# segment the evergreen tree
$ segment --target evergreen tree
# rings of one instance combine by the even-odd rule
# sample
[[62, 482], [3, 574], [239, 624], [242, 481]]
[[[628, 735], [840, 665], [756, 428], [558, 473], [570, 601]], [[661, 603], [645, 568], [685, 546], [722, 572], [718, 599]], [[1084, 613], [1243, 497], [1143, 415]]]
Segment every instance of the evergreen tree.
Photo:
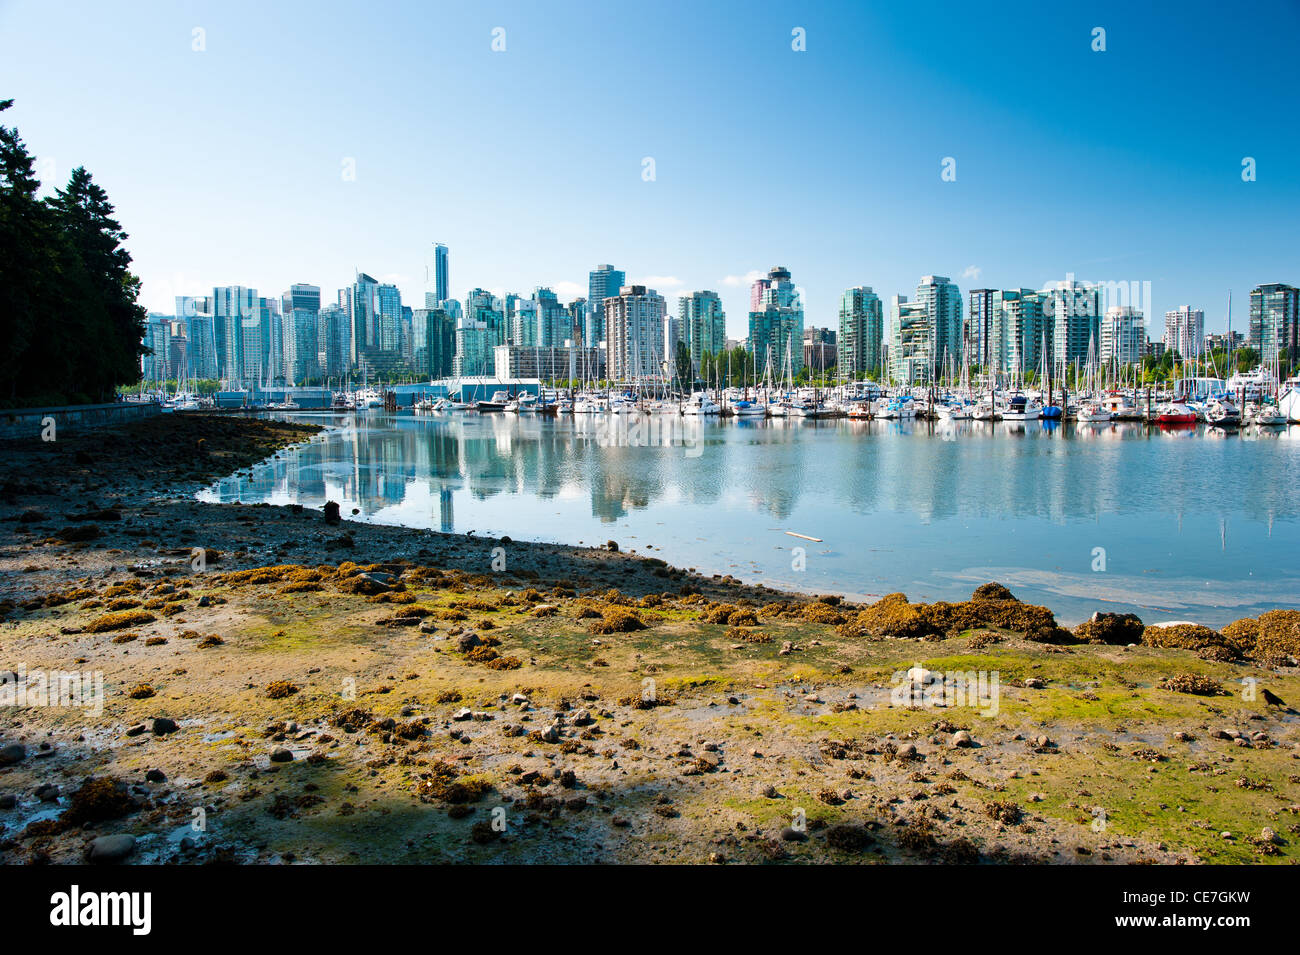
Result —
[[[114, 207], [84, 167], [74, 170], [66, 187], [49, 200], [39, 200], [33, 159], [15, 128], [0, 126], [0, 287], [6, 288], [6, 307], [0, 310], [0, 399], [9, 405], [109, 400], [117, 386], [139, 381], [145, 310], [137, 301], [141, 282], [128, 270], [132, 258], [122, 245], [127, 236], [113, 217]], [[12, 106], [12, 100], [0, 101], [0, 113]]]

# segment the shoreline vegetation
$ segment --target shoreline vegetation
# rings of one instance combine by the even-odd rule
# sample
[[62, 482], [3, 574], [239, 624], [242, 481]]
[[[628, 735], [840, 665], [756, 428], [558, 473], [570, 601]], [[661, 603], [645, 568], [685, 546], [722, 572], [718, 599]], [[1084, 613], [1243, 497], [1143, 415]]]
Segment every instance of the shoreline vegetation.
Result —
[[[961, 603], [911, 604], [899, 593], [870, 604], [788, 593], [695, 574], [635, 553], [384, 527], [302, 508], [198, 503], [198, 489], [310, 438], [319, 427], [235, 416], [168, 414], [106, 431], [5, 443], [0, 461], [0, 679], [0, 821], [0, 862], [667, 862], [1226, 863], [1295, 861], [1300, 819], [1300, 611], [1276, 611], [1217, 630], [1191, 625], [1149, 628], [1132, 615], [1099, 615], [1071, 631], [992, 581]], [[103, 685], [99, 706], [84, 693], [45, 704], [61, 673], [81, 675], [80, 688]], [[973, 696], [931, 692], [953, 674], [970, 676]]]

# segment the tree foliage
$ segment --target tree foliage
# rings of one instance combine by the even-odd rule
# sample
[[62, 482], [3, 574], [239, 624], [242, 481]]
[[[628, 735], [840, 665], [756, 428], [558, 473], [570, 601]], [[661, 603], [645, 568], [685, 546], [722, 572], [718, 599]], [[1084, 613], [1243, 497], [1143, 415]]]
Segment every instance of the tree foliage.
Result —
[[[140, 281], [129, 269], [131, 257], [123, 246], [127, 236], [113, 217], [114, 209], [105, 192], [82, 166], [74, 169], [66, 186], [49, 198], [39, 198], [33, 159], [15, 128], [0, 126], [0, 284], [6, 300], [0, 314], [0, 403], [12, 406], [110, 401], [118, 385], [139, 381], [146, 309], [137, 303]], [[12, 100], [0, 101], [0, 113], [12, 106]]]

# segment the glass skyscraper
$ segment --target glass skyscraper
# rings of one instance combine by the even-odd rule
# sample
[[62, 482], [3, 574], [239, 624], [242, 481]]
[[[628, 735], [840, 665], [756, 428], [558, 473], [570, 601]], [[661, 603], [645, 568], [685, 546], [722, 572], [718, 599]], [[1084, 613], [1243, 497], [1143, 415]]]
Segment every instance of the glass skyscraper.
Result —
[[715, 354], [724, 348], [726, 343], [725, 315], [719, 295], [715, 291], [704, 290], [692, 292], [679, 298], [678, 315], [681, 327], [680, 332], [689, 349], [694, 372], [698, 373], [703, 353]]
[[803, 337], [804, 315], [801, 295], [791, 280], [791, 273], [783, 266], [771, 268], [765, 281], [758, 310], [751, 310], [749, 317], [749, 350], [753, 356], [756, 373], [761, 377], [769, 372], [777, 381], [788, 372], [796, 376], [803, 367]]
[[837, 344], [837, 373], [847, 380], [877, 374], [881, 364], [883, 337], [883, 318], [881, 301], [871, 287], [855, 287], [847, 290], [841, 295]]
[[604, 302], [606, 298], [617, 297], [626, 280], [625, 273], [608, 264], [602, 264], [589, 273], [589, 293], [587, 299], [588, 317], [583, 337], [585, 345], [594, 346], [605, 340], [606, 334], [604, 323]]

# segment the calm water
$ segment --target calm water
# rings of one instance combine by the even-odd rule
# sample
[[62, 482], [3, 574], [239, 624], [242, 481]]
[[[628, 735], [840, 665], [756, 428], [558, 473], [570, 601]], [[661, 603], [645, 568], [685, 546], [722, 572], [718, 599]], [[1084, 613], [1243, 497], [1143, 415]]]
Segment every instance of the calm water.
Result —
[[[914, 600], [963, 599], [981, 582], [1001, 580], [1023, 599], [1048, 605], [1068, 624], [1101, 610], [1133, 610], [1149, 621], [1189, 619], [1215, 626], [1277, 606], [1300, 607], [1300, 426], [1267, 434], [1225, 435], [1201, 429], [1162, 431], [1135, 424], [955, 423], [752, 421], [578, 416], [560, 419], [471, 413], [444, 417], [299, 415], [297, 419], [336, 426], [302, 448], [219, 482], [201, 496], [206, 500], [305, 504], [316, 509], [333, 499], [359, 520], [464, 533], [591, 545], [615, 539], [622, 548], [661, 556], [676, 565], [788, 589], [846, 593], [862, 599], [901, 590]], [[788, 536], [787, 531], [822, 539], [817, 543]]]

